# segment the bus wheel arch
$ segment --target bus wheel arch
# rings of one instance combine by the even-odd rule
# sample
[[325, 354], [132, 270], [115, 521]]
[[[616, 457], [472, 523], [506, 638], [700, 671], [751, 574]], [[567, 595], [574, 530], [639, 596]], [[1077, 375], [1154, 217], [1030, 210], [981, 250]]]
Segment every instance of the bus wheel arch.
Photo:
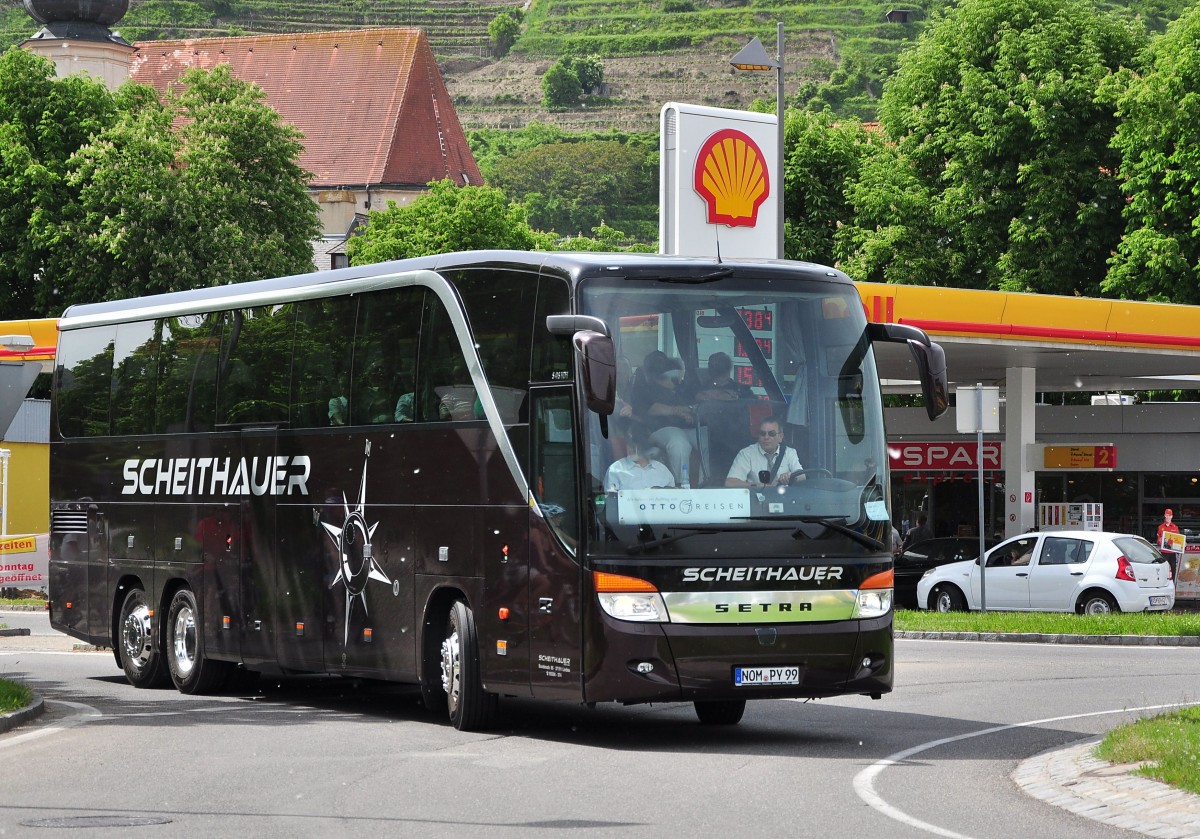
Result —
[[127, 585], [118, 589], [125, 592], [119, 610], [113, 639], [115, 648], [119, 647], [120, 662], [129, 683], [139, 688], [151, 688], [164, 686], [169, 678], [160, 643], [154, 636], [159, 629], [153, 618], [153, 605], [139, 581], [136, 585]]
[[446, 638], [450, 609], [456, 601], [465, 599], [464, 593], [455, 588], [443, 587], [432, 592], [425, 606], [420, 647], [420, 684], [423, 703], [428, 710], [435, 713], [445, 713], [447, 709], [446, 695], [442, 687], [442, 642]]
[[163, 648], [172, 682], [182, 694], [206, 694], [220, 688], [226, 680], [231, 669], [229, 662], [210, 659], [205, 655], [203, 619], [196, 596], [189, 586], [181, 583], [173, 587], [166, 614]]

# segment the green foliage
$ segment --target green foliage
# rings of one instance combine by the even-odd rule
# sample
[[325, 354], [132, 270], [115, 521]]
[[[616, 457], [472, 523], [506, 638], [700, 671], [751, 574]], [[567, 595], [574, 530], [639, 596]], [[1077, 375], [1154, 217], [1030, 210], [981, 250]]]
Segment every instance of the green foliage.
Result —
[[573, 107], [577, 104], [582, 94], [582, 87], [578, 75], [571, 70], [569, 58], [564, 58], [557, 61], [547, 70], [542, 79], [543, 97], [543, 103], [550, 110]]
[[1104, 615], [1080, 615], [1072, 613], [1008, 612], [1001, 611], [940, 613], [925, 611], [900, 610], [896, 614], [896, 629], [902, 631], [925, 631], [1091, 635], [1192, 636], [1200, 634], [1200, 614], [1163, 612], [1115, 613]]
[[544, 105], [550, 109], [570, 108], [577, 104], [582, 94], [594, 92], [603, 83], [603, 67], [599, 59], [592, 55], [582, 56], [567, 55], [555, 62], [544, 74], [542, 82]]
[[899, 69], [885, 89], [880, 113], [888, 135], [896, 142], [902, 170], [892, 173], [869, 169], [873, 187], [892, 191], [877, 196], [856, 186], [854, 230], [844, 233], [842, 257], [858, 279], [897, 273], [896, 260], [921, 273], [895, 280], [1048, 293], [1098, 295], [1105, 259], [1119, 242], [1121, 195], [1115, 176], [1118, 160], [1108, 141], [1117, 125], [1112, 109], [1095, 98], [1099, 82], [1137, 53], [1143, 39], [1115, 17], [1099, 14], [1081, 0], [965, 0], [927, 28], [914, 47], [902, 55]]
[[[46, 208], [59, 206], [70, 199], [71, 190], [68, 182], [68, 159], [89, 137], [111, 125], [118, 115], [115, 102], [103, 84], [78, 76], [58, 81], [50, 61], [13, 47], [0, 56], [0, 243], [0, 319], [28, 318], [44, 284], [36, 279], [48, 256], [46, 246], [33, 232], [30, 221]], [[44, 316], [59, 315], [62, 309], [39, 307], [35, 311]]]
[[1129, 72], [1113, 80], [1105, 92], [1116, 100], [1120, 124], [1112, 144], [1121, 154], [1120, 171], [1128, 201], [1124, 204], [1125, 235], [1111, 261], [1104, 288], [1107, 293], [1134, 299], [1152, 299], [1191, 304], [1200, 303], [1200, 234], [1196, 225], [1200, 214], [1200, 139], [1195, 132], [1200, 113], [1200, 6], [1196, 6], [1168, 27], [1166, 34], [1156, 40], [1148, 51], [1148, 70], [1140, 77]]
[[546, 246], [550, 240], [535, 233], [529, 225], [524, 207], [510, 202], [500, 189], [484, 186], [457, 187], [449, 180], [430, 183], [430, 192], [401, 207], [390, 201], [387, 210], [368, 212], [368, 223], [347, 244], [347, 253], [353, 265], [456, 251], [484, 249], [535, 249]]
[[119, 23], [119, 30], [128, 42], [195, 37], [196, 33], [211, 31], [212, 11], [199, 2], [188, 2], [184, 0], [144, 0], [140, 3], [132, 3], [124, 18]]
[[493, 56], [502, 57], [508, 54], [520, 33], [521, 21], [523, 14], [521, 10], [507, 10], [497, 14], [489, 24], [488, 33], [492, 43]]
[[657, 156], [644, 146], [598, 139], [578, 142], [540, 144], [513, 154], [494, 167], [490, 182], [513, 198], [527, 204], [531, 226], [568, 235], [600, 226], [604, 219], [623, 217], [627, 207], [657, 203]]
[[308, 175], [297, 163], [301, 148], [299, 133], [263, 102], [263, 93], [254, 85], [234, 79], [224, 64], [211, 71], [188, 70], [160, 105], [151, 89], [127, 84], [112, 99], [120, 107], [116, 119], [71, 154], [64, 180], [67, 191], [60, 201], [43, 203], [30, 217], [30, 233], [39, 250], [41, 278], [33, 296], [39, 312], [49, 315], [76, 303], [235, 282], [311, 270], [311, 241], [318, 231], [317, 208], [306, 192]]
[[592, 229], [592, 237], [575, 236], [557, 240], [552, 249], [558, 251], [613, 252], [631, 252], [652, 253], [658, 250], [653, 246], [636, 240], [619, 230], [602, 223]]
[[0, 679], [0, 714], [9, 713], [27, 707], [32, 701], [33, 695], [29, 688], [22, 684], [6, 679]]
[[862, 159], [872, 153], [872, 146], [880, 142], [854, 123], [839, 123], [830, 110], [817, 113], [806, 111], [788, 111], [785, 118], [785, 175], [784, 180], [785, 230], [785, 253], [788, 258], [830, 264], [835, 261], [834, 242], [838, 226], [851, 218], [852, 210], [845, 193], [857, 180]]
[[1110, 731], [1096, 749], [1096, 754], [1102, 759], [1119, 764], [1143, 764], [1133, 772], [1195, 793], [1200, 793], [1200, 707], [1189, 707], [1168, 712], [1151, 718], [1139, 720]]

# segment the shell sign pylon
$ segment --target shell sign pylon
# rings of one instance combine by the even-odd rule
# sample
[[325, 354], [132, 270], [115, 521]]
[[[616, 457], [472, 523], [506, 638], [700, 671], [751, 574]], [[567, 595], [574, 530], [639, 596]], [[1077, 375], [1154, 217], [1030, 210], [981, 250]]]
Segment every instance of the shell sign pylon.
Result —
[[771, 193], [770, 175], [761, 149], [749, 135], [737, 129], [723, 129], [711, 135], [705, 142], [697, 155], [694, 176], [694, 189], [707, 202], [707, 223], [733, 227], [757, 225], [759, 209]]
[[783, 184], [777, 171], [779, 165], [777, 123], [775, 115], [672, 102], [663, 106], [660, 121], [660, 192], [659, 246], [660, 253], [723, 258], [778, 258], [779, 187]]

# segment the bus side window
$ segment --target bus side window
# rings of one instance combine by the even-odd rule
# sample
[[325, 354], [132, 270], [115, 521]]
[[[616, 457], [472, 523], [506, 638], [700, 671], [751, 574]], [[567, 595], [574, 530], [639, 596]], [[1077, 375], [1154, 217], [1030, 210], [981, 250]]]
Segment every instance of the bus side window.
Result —
[[289, 377], [294, 340], [294, 306], [289, 305], [230, 311], [222, 349], [218, 388], [218, 424], [271, 423], [287, 423], [289, 415]]
[[534, 382], [565, 381], [573, 378], [572, 342], [570, 336], [554, 335], [546, 328], [546, 316], [570, 313], [570, 300], [566, 281], [556, 277], [543, 276], [540, 281], [534, 326], [533, 357], [530, 380]]
[[311, 428], [346, 425], [348, 421], [349, 384], [355, 320], [358, 306], [358, 297], [308, 301], [295, 304], [298, 310], [291, 373], [291, 422], [294, 427]]
[[112, 429], [114, 434], [152, 434], [155, 411], [159, 338], [158, 324], [152, 320], [118, 324], [111, 395], [112, 413]]
[[113, 369], [115, 328], [110, 325], [65, 332], [60, 342], [56, 374], [58, 379], [55, 395], [59, 432], [64, 438], [102, 436], [110, 433], [109, 403]]
[[226, 313], [219, 312], [163, 319], [161, 323], [162, 342], [159, 354], [159, 369], [155, 424], [155, 431], [161, 433], [206, 431], [211, 429], [216, 417], [217, 373], [222, 332]]
[[405, 285], [362, 295], [355, 329], [353, 391], [350, 406], [352, 424], [376, 424], [413, 421], [414, 391], [413, 377], [421, 331], [423, 288]]
[[465, 360], [453, 325], [440, 300], [432, 293], [426, 296], [421, 328], [420, 359], [417, 387], [417, 410], [421, 421], [463, 421], [481, 418], [482, 414]]

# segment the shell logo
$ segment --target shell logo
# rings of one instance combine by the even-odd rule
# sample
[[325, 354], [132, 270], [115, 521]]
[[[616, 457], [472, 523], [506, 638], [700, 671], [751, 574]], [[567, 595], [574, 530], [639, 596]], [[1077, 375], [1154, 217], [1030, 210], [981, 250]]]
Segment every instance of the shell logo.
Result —
[[770, 177], [761, 149], [747, 134], [734, 129], [722, 129], [709, 137], [702, 146], [696, 160], [694, 175], [694, 188], [707, 202], [707, 221], [711, 224], [720, 223], [731, 227], [756, 226], [759, 208], [770, 194]]

